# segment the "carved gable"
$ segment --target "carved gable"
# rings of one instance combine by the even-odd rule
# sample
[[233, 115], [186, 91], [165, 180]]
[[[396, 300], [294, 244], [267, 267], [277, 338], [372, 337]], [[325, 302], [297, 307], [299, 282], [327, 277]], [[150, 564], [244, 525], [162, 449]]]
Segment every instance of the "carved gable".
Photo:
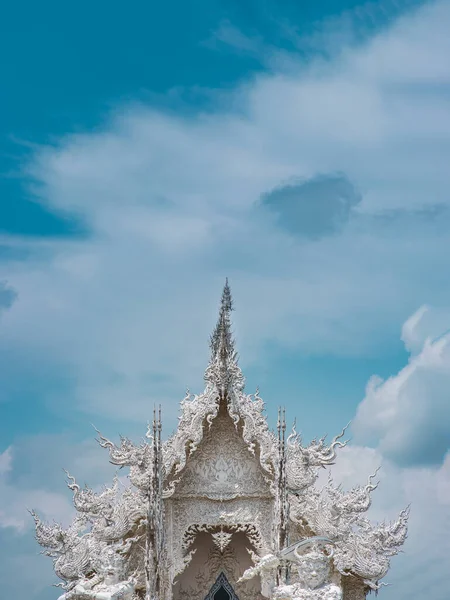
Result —
[[228, 500], [238, 497], [266, 497], [270, 495], [269, 485], [262, 471], [258, 458], [250, 452], [239, 431], [225, 410], [221, 410], [218, 416], [206, 430], [204, 437], [199, 447], [188, 460], [179, 482], [175, 489], [175, 497], [201, 497], [213, 500]]

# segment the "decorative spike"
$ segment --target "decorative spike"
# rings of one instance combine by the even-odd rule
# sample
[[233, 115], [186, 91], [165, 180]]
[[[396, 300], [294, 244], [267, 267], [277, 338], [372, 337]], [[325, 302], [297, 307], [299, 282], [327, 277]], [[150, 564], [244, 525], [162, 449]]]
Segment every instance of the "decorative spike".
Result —
[[233, 309], [233, 301], [232, 299], [230, 287], [228, 282], [228, 278], [226, 278], [226, 280], [224, 288], [222, 293], [221, 304], [222, 309], [227, 312], [231, 312]]
[[233, 302], [230, 289], [228, 282], [227, 278], [222, 294], [220, 307], [218, 321], [210, 339], [210, 344], [212, 357], [210, 358], [214, 359], [218, 357], [225, 358], [232, 355], [234, 348], [234, 344], [231, 332], [231, 323], [230, 314], [233, 309]]
[[232, 396], [231, 389], [235, 392], [242, 392], [246, 383], [238, 365], [238, 361], [234, 346], [234, 342], [231, 330], [231, 324], [230, 313], [233, 309], [233, 304], [229, 285], [227, 279], [222, 294], [218, 320], [215, 328], [210, 338], [211, 357], [204, 376], [205, 381], [216, 389], [219, 398], [224, 399], [226, 398], [229, 403]]

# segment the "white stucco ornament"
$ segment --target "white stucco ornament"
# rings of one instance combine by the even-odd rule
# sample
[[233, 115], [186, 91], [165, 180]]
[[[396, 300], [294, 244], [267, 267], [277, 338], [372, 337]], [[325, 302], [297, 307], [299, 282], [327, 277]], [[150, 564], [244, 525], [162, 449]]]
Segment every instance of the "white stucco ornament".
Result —
[[126, 581], [122, 580], [123, 574], [123, 561], [119, 554], [114, 551], [112, 547], [107, 547], [98, 558], [97, 567], [98, 576], [87, 579], [82, 579], [70, 590], [61, 595], [57, 600], [131, 600], [134, 594], [136, 580], [132, 577], [127, 579]]
[[231, 331], [232, 302], [228, 282], [223, 291], [218, 321], [210, 340], [211, 356], [204, 375], [205, 389], [199, 396], [186, 392], [176, 432], [166, 441], [162, 441], [160, 411], [155, 413], [142, 441], [138, 445], [123, 437], [117, 445], [98, 432], [99, 445], [108, 451], [110, 463], [128, 469], [129, 486], [121, 489], [117, 478], [100, 492], [80, 487], [75, 478], [67, 474], [76, 514], [69, 528], [44, 523], [35, 512], [36, 539], [53, 562], [63, 592], [59, 600], [261, 600], [363, 600], [369, 590], [378, 590], [389, 568], [391, 557], [398, 553], [407, 535], [408, 510], [404, 510], [395, 522], [373, 525], [366, 516], [376, 484], [371, 475], [366, 484], [345, 492], [330, 479], [321, 490], [316, 485], [319, 470], [334, 463], [342, 446], [345, 429], [327, 445], [324, 437], [305, 445], [295, 429], [287, 436], [284, 410], [280, 410], [276, 431], [270, 431], [264, 413], [264, 404], [259, 394], [246, 394]]
[[[320, 537], [312, 537], [284, 549], [276, 554], [269, 554], [256, 561], [256, 565], [246, 570], [240, 579], [245, 580], [250, 579], [258, 575], [265, 581], [272, 582], [271, 586], [263, 588], [263, 595], [278, 600], [342, 600], [342, 589], [331, 581], [330, 561], [333, 551], [327, 553], [322, 547], [334, 545], [331, 540]], [[289, 573], [289, 579], [295, 579], [294, 583], [277, 583], [277, 573]]]

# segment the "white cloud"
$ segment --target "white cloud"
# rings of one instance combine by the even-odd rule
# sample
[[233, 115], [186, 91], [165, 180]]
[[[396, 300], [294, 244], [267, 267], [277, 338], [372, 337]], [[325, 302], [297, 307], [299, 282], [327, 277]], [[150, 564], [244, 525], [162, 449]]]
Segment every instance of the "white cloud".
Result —
[[[428, 307], [422, 307], [403, 325], [402, 336], [408, 348], [416, 348], [418, 342], [422, 340], [422, 349], [410, 358], [409, 363], [397, 374], [384, 381], [375, 376], [369, 381], [364, 400], [360, 405], [353, 426], [353, 430], [359, 440], [371, 440], [378, 445], [383, 454], [392, 458], [403, 464], [416, 464], [439, 463], [450, 446], [450, 404], [448, 400], [448, 391], [450, 387], [450, 351], [449, 316], [448, 311], [438, 311], [433, 316], [433, 310]], [[430, 315], [428, 333], [423, 321]]]
[[11, 470], [12, 456], [11, 447], [9, 447], [1, 454], [0, 455], [0, 475], [3, 475], [2, 476], [7, 473]]
[[401, 338], [404, 343], [407, 350], [413, 354], [421, 352], [425, 343], [432, 343], [442, 336], [448, 333], [450, 329], [450, 309], [441, 307], [431, 307], [423, 304], [405, 323], [402, 328], [402, 333]]
[[50, 492], [43, 488], [45, 484], [34, 489], [20, 489], [9, 483], [8, 478], [13, 466], [13, 450], [9, 446], [0, 456], [0, 528], [12, 528], [21, 533], [30, 527], [32, 520], [26, 509], [35, 509], [45, 518], [49, 520], [53, 519], [67, 524], [73, 511], [65, 496], [57, 493]]

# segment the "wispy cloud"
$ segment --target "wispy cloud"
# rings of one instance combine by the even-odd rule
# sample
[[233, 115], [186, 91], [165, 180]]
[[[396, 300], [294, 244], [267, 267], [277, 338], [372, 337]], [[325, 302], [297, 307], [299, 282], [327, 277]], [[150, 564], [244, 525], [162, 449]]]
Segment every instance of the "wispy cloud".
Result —
[[16, 291], [9, 286], [6, 282], [0, 280], [0, 311], [11, 307], [13, 303], [16, 299], [17, 295]]
[[63, 495], [44, 489], [40, 486], [23, 490], [9, 483], [9, 477], [13, 469], [13, 448], [7, 448], [0, 456], [0, 528], [12, 528], [21, 533], [31, 525], [30, 517], [26, 510], [28, 508], [36, 508], [48, 519], [56, 519], [67, 523], [69, 517], [72, 513], [72, 509]]
[[251, 36], [247, 35], [228, 20], [223, 20], [218, 27], [207, 40], [205, 40], [202, 44], [207, 47], [214, 50], [219, 50], [224, 47], [250, 56], [258, 59], [262, 59], [268, 50], [262, 38], [255, 35]]

